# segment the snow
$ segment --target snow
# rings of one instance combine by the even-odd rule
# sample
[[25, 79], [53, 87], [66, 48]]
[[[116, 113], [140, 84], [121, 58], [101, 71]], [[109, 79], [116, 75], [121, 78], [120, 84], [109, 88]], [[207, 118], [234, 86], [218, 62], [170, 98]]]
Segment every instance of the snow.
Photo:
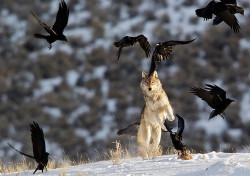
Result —
[[59, 158], [62, 158], [64, 154], [64, 153], [60, 146], [56, 143], [49, 140], [44, 141], [46, 142], [46, 148], [48, 153], [50, 153], [49, 157], [53, 159], [54, 160], [59, 160]]
[[124, 20], [122, 20], [115, 26], [111, 26], [111, 22], [110, 24], [109, 22], [104, 25], [105, 32], [105, 36], [112, 37], [116, 35], [120, 37], [123, 37], [127, 35], [131, 35], [132, 31], [131, 30], [133, 26], [136, 26], [144, 21], [144, 18], [142, 16], [138, 16], [136, 17]]
[[250, 115], [249, 111], [250, 107], [250, 88], [248, 88], [248, 92], [247, 90], [245, 94], [243, 94], [243, 96], [242, 100], [240, 104], [241, 104], [240, 109], [240, 113], [241, 119], [243, 123], [246, 123], [250, 121]]
[[95, 68], [93, 72], [93, 78], [99, 79], [103, 79], [106, 71], [107, 71], [107, 66], [104, 65], [104, 66], [95, 67]]
[[[172, 155], [160, 156], [155, 158], [151, 160], [143, 160], [142, 158], [122, 159], [119, 164], [115, 165], [112, 164], [112, 161], [104, 161], [93, 163], [75, 166], [66, 167], [57, 169], [50, 169], [42, 174], [40, 170], [35, 175], [51, 176], [67, 174], [67, 175], [76, 176], [80, 174], [82, 175], [101, 176], [122, 176], [120, 175], [129, 176], [134, 176], [138, 175], [143, 176], [151, 175], [164, 176], [248, 176], [250, 172], [250, 153], [221, 153], [211, 152], [206, 154], [191, 154], [193, 158], [192, 160], [185, 160], [177, 159], [177, 155]], [[28, 175], [32, 175], [33, 170], [22, 172], [21, 171], [20, 176]], [[9, 175], [15, 175], [18, 173], [8, 174]]]
[[110, 113], [115, 113], [117, 109], [116, 107], [117, 101], [116, 99], [109, 99], [106, 101], [107, 107], [107, 111]]
[[40, 89], [35, 89], [34, 92], [34, 97], [37, 98], [41, 96], [51, 92], [53, 91], [54, 87], [60, 85], [63, 79], [62, 78], [58, 76], [58, 77], [51, 78], [45, 79], [43, 79], [39, 81]]
[[114, 125], [114, 121], [115, 117], [113, 115], [107, 114], [105, 116], [104, 114], [101, 120], [102, 126], [102, 128], [98, 131], [96, 132], [94, 137], [93, 138], [94, 141], [104, 140], [108, 138], [106, 137], [110, 137], [110, 134], [112, 134], [112, 129], [111, 129]]
[[128, 107], [126, 110], [126, 115], [129, 116], [133, 115], [134, 114], [139, 114], [140, 113], [142, 108], [141, 107], [137, 107], [131, 106], [132, 107]]
[[81, 5], [80, 7], [78, 3], [75, 7], [76, 7], [75, 9], [77, 10], [77, 14], [76, 12], [70, 14], [68, 24], [69, 26], [74, 25], [79, 25], [79, 26], [81, 25], [83, 21], [85, 21], [90, 18], [91, 18], [91, 13], [87, 11], [83, 11], [82, 9], [77, 9], [81, 7]]
[[88, 113], [90, 110], [89, 106], [88, 106], [84, 104], [82, 105], [81, 105], [73, 111], [70, 115], [68, 119], [68, 123], [71, 124], [73, 124], [75, 120], [86, 113]]
[[242, 129], [231, 129], [229, 130], [228, 131], [229, 134], [232, 138], [236, 139], [240, 139], [240, 138], [242, 134]]
[[77, 28], [65, 30], [65, 32], [64, 32], [67, 37], [68, 35], [68, 38], [72, 37], [79, 38], [79, 36], [82, 40], [82, 41], [87, 43], [91, 41], [93, 38], [93, 32], [92, 28], [88, 27], [77, 27]]
[[239, 42], [240, 46], [241, 49], [250, 50], [250, 40], [249, 40], [245, 38], [242, 39], [241, 38]]
[[95, 91], [94, 90], [90, 90], [84, 87], [77, 87], [73, 90], [78, 94], [81, 95], [85, 95], [86, 99], [89, 99], [94, 97], [95, 93]]
[[223, 119], [219, 116], [217, 116], [215, 117], [210, 120], [208, 120], [209, 116], [209, 114], [205, 113], [204, 114], [202, 117], [200, 112], [200, 120], [196, 122], [196, 127], [200, 128], [205, 129], [205, 130], [208, 135], [215, 134], [219, 135], [228, 128], [227, 124], [226, 124], [224, 119]]
[[76, 85], [77, 81], [80, 76], [78, 72], [74, 70], [71, 70], [67, 72], [66, 79], [67, 84], [71, 87], [74, 87]]
[[[12, 34], [10, 37], [10, 41], [13, 42], [18, 42], [23, 41], [23, 36], [26, 34], [27, 30], [27, 22], [18, 18], [17, 15], [13, 14], [12, 14], [6, 9], [2, 9], [0, 13], [0, 17], [1, 25], [3, 26], [5, 25], [9, 27]], [[13, 25], [15, 26], [13, 29]]]
[[92, 139], [88, 130], [86, 129], [80, 128], [78, 128], [74, 130], [76, 136], [80, 137], [86, 140], [85, 141], [89, 146], [92, 142]]
[[8, 157], [12, 157], [12, 156], [16, 155], [16, 151], [14, 150], [7, 150], [7, 154], [5, 153], [3, 149], [5, 148], [9, 148], [8, 143], [9, 143], [14, 146], [16, 146], [14, 147], [18, 150], [22, 150], [21, 149], [23, 145], [22, 143], [18, 142], [15, 141], [9, 138], [5, 139], [0, 142], [0, 160], [1, 162], [1, 158], [2, 158], [7, 155]]
[[44, 106], [43, 111], [52, 117], [56, 119], [62, 116], [62, 113], [60, 109], [55, 107], [45, 107]]

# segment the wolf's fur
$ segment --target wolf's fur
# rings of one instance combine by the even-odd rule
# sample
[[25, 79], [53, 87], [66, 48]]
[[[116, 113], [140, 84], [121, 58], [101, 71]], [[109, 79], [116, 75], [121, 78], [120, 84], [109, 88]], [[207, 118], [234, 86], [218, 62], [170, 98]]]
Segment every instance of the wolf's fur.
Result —
[[143, 92], [144, 97], [145, 101], [145, 105], [141, 114], [141, 117], [137, 140], [140, 146], [139, 152], [142, 152], [142, 148], [146, 149], [146, 152], [149, 148], [149, 144], [152, 143], [153, 148], [157, 148], [160, 142], [161, 138], [161, 129], [167, 131], [167, 130], [164, 125], [164, 121], [166, 120], [173, 121], [175, 118], [172, 107], [171, 106], [167, 96], [165, 92], [162, 87], [161, 83], [158, 77], [158, 75], [156, 71], [155, 71], [150, 75], [148, 77], [148, 73], [142, 72], [142, 80], [140, 85]]

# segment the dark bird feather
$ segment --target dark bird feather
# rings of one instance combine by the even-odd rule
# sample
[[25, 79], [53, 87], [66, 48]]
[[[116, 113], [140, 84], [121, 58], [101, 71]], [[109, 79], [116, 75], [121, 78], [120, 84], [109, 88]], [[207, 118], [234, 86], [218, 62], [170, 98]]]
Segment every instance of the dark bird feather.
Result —
[[241, 7], [237, 6], [237, 1], [235, 0], [221, 0], [221, 2], [216, 2], [218, 1], [213, 0], [204, 8], [198, 9], [196, 10], [196, 14], [199, 18], [200, 17], [204, 18], [204, 20], [212, 19], [213, 15], [215, 15], [215, 17], [213, 21], [213, 25], [217, 25], [224, 21], [227, 25], [231, 27], [235, 33], [238, 33], [240, 31], [240, 27], [237, 19], [235, 15], [236, 13], [240, 13], [241, 14], [244, 16], [244, 9]]
[[144, 50], [146, 57], [150, 57], [151, 52], [150, 47], [150, 45], [147, 39], [144, 35], [140, 34], [142, 35], [136, 36], [138, 37], [133, 37], [127, 36], [123, 37], [120, 41], [116, 42], [114, 42], [114, 46], [118, 47], [119, 49], [117, 54], [118, 58], [118, 62], [119, 61], [123, 46], [124, 47], [134, 46], [137, 42], [138, 42], [143, 50]]
[[180, 45], [184, 45], [190, 43], [196, 39], [192, 39], [194, 40], [184, 41], [169, 41], [162, 43], [158, 43], [156, 46], [152, 56], [152, 60], [157, 61], [155, 62], [160, 62], [164, 60], [168, 60], [172, 52], [173, 48], [173, 46]]
[[209, 119], [210, 119], [218, 115], [220, 115], [223, 119], [225, 116], [224, 110], [235, 100], [232, 100], [228, 98], [226, 98], [226, 91], [225, 91], [221, 88], [215, 85], [205, 84], [207, 86], [205, 89], [201, 88], [193, 87], [190, 88], [190, 93], [192, 93], [200, 98], [206, 102], [210, 107], [214, 109], [211, 113]]
[[59, 8], [57, 13], [56, 20], [52, 28], [50, 27], [39, 19], [38, 18], [32, 11], [31, 13], [42, 27], [47, 31], [49, 35], [35, 34], [33, 35], [37, 38], [46, 39], [49, 44], [50, 44], [49, 49], [53, 48], [52, 47], [52, 43], [56, 41], [57, 40], [66, 41], [67, 43], [67, 38], [63, 33], [63, 32], [66, 27], [68, 23], [69, 13], [69, 9], [66, 4], [64, 0], [61, 0], [60, 4], [59, 2]]
[[38, 164], [38, 165], [33, 174], [35, 174], [37, 170], [42, 170], [43, 173], [43, 169], [47, 167], [49, 153], [46, 152], [46, 148], [45, 144], [44, 135], [43, 131], [38, 124], [39, 123], [33, 122], [33, 124], [30, 124], [31, 137], [33, 148], [33, 154], [34, 156], [29, 155], [19, 151], [13, 147], [13, 146], [8, 143], [8, 145], [19, 153], [25, 156], [35, 159], [35, 160]]

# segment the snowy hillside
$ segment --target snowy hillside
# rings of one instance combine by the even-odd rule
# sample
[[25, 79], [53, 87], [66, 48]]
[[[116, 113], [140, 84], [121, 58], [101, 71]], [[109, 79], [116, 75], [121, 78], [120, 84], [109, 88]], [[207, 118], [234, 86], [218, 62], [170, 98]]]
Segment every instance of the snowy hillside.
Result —
[[[111, 161], [105, 161], [77, 166], [67, 167], [60, 169], [53, 169], [49, 170], [42, 175], [39, 171], [36, 175], [50, 176], [63, 175], [77, 176], [81, 175], [88, 176], [86, 175], [93, 176], [135, 176], [135, 175], [142, 176], [152, 175], [159, 176], [248, 176], [250, 172], [250, 153], [220, 153], [213, 152], [205, 154], [192, 154], [193, 160], [183, 160], [177, 159], [177, 155], [171, 155], [161, 156], [151, 160], [143, 160], [140, 158], [129, 159], [121, 160], [121, 163], [117, 165], [113, 165]], [[24, 171], [26, 172], [21, 172], [19, 176], [33, 175], [32, 174], [33, 171]], [[16, 173], [11, 174], [5, 174], [8, 175], [16, 175]]]

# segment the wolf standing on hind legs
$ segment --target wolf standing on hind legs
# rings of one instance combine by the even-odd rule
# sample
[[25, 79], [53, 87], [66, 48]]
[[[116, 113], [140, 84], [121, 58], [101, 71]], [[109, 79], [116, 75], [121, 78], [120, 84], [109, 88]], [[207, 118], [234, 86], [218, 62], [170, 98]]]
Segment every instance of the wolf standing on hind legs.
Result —
[[164, 125], [165, 120], [173, 121], [175, 118], [173, 111], [167, 96], [158, 77], [157, 71], [153, 71], [153, 73], [149, 75], [142, 71], [142, 80], [140, 85], [143, 92], [144, 97], [145, 101], [145, 105], [142, 111], [141, 116], [140, 124], [137, 137], [137, 140], [139, 144], [139, 151], [143, 158], [152, 158], [147, 154], [151, 149], [151, 143], [153, 150], [158, 150], [158, 146], [160, 142], [161, 138], [161, 129], [168, 131]]

